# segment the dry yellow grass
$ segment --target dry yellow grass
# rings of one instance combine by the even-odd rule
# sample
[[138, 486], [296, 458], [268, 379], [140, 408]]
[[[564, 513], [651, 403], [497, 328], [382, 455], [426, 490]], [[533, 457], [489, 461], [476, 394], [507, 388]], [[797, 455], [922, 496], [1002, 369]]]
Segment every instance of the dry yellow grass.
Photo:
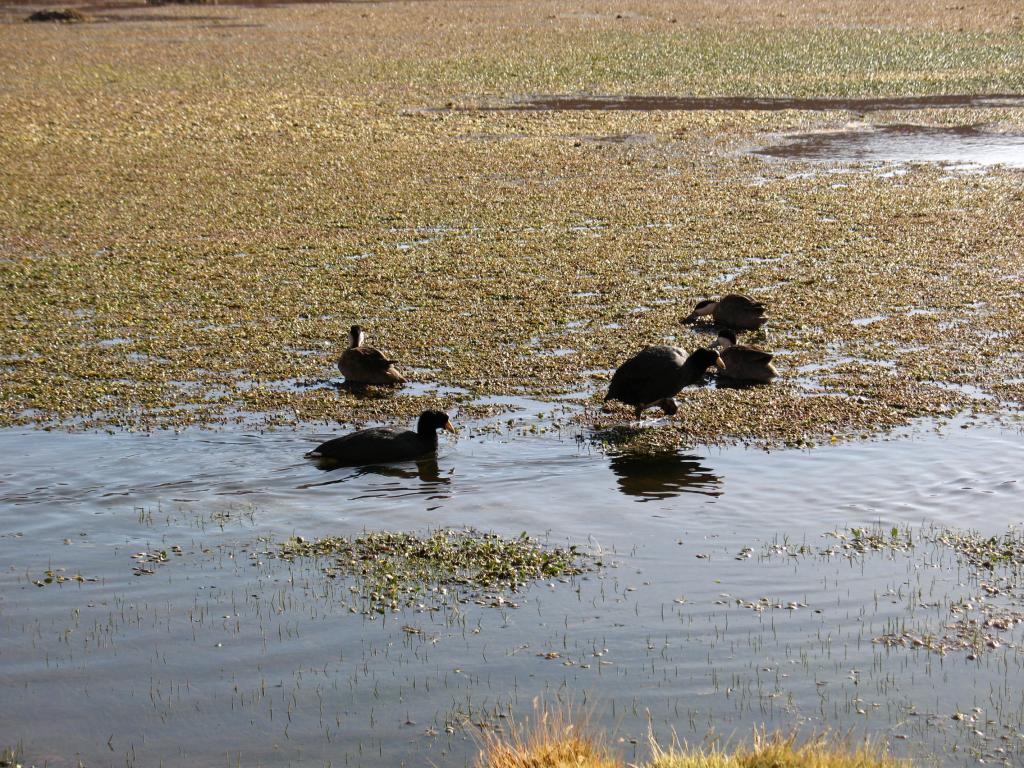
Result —
[[511, 733], [506, 736], [487, 733], [475, 768], [618, 768], [623, 764], [613, 756], [601, 737], [588, 726], [586, 718], [575, 721], [571, 714], [535, 705], [535, 719], [512, 727]]
[[910, 768], [910, 761], [893, 758], [881, 748], [870, 743], [855, 747], [844, 741], [837, 743], [821, 736], [799, 745], [794, 737], [777, 734], [770, 735], [756, 734], [751, 745], [739, 747], [730, 753], [719, 749], [699, 749], [691, 750], [675, 748], [663, 750], [654, 745], [652, 759], [644, 768]]
[[[876, 744], [868, 743], [854, 746], [847, 740], [833, 741], [823, 736], [799, 744], [794, 736], [756, 732], [750, 745], [741, 745], [730, 751], [719, 748], [661, 748], [651, 739], [651, 759], [639, 764], [629, 764], [628, 768], [911, 768], [911, 761], [893, 757]], [[600, 734], [587, 727], [575, 727], [568, 717], [544, 710], [532, 728], [514, 729], [510, 738], [488, 737], [477, 761], [476, 768], [627, 768], [626, 763], [611, 752]]]

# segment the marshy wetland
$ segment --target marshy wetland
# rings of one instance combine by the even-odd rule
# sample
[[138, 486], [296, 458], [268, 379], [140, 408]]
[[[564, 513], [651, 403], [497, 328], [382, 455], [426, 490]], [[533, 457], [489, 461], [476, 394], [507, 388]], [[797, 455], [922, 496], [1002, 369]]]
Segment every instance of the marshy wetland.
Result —
[[[0, 4], [0, 678], [0, 744], [34, 765], [462, 765], [475, 759], [481, 732], [505, 731], [540, 698], [585, 707], [626, 759], [644, 759], [649, 728], [661, 740], [743, 739], [755, 726], [808, 735], [828, 730], [886, 739], [894, 753], [932, 764], [1020, 763], [1024, 748], [1022, 549], [1024, 182], [1024, 11], [1000, 0], [963, 4], [845, 2], [840, 18], [825, 1], [636, 4], [443, 2], [180, 5], [78, 4], [79, 23], [24, 23], [36, 5]], [[680, 323], [698, 300], [737, 291], [769, 305], [770, 323], [744, 339], [774, 351], [779, 378], [767, 387], [689, 387], [675, 416], [636, 424], [629, 409], [599, 410], [612, 370], [646, 343], [705, 346], [714, 336]], [[424, 408], [442, 408], [460, 428], [430, 460], [323, 472], [301, 456], [325, 439], [368, 424], [409, 425]], [[335, 362], [357, 321], [411, 381], [398, 389], [341, 387]]]

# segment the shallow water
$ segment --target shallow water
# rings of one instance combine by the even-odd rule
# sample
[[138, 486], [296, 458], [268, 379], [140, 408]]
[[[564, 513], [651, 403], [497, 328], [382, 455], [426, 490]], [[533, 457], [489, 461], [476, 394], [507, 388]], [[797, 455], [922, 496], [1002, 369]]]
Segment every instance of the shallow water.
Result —
[[[852, 527], [940, 524], [999, 532], [1022, 521], [1024, 437], [993, 427], [922, 427], [885, 439], [800, 451], [696, 448], [657, 460], [605, 455], [575, 429], [536, 437], [523, 433], [550, 404], [525, 402], [518, 434], [496, 436], [477, 423], [443, 444], [436, 462], [322, 472], [301, 457], [325, 432], [209, 432], [71, 435], [15, 430], [0, 431], [0, 617], [0, 738], [24, 746], [27, 762], [71, 765], [239, 764], [248, 765], [463, 765], [475, 754], [474, 724], [503, 728], [508, 715], [528, 715], [536, 695], [590, 706], [629, 757], [643, 747], [649, 720], [656, 733], [700, 742], [707, 733], [746, 735], [753, 726], [876, 733], [951, 766], [985, 759], [1018, 764], [1024, 718], [1019, 627], [977, 660], [873, 644], [871, 639], [901, 626], [942, 627], [950, 600], [976, 590], [952, 556], [924, 548], [852, 558], [797, 557], [769, 545], [804, 541], [816, 548], [833, 542], [822, 534]], [[347, 608], [348, 586], [325, 578], [316, 564], [275, 560], [274, 543], [289, 537], [465, 525], [512, 535], [525, 531], [599, 552], [608, 565], [596, 574], [536, 586], [508, 597], [518, 608], [459, 603], [439, 612], [406, 611], [372, 620]], [[34, 586], [48, 567], [98, 580]], [[147, 564], [132, 554], [167, 550], [167, 564]]]
[[1003, 165], [1017, 168], [1024, 167], [1024, 136], [991, 132], [977, 126], [942, 127], [911, 125], [889, 125], [876, 127], [863, 127], [837, 131], [816, 132], [786, 136], [784, 143], [755, 150], [755, 154], [787, 159], [825, 161], [841, 163], [862, 162], [944, 163], [965, 166]]

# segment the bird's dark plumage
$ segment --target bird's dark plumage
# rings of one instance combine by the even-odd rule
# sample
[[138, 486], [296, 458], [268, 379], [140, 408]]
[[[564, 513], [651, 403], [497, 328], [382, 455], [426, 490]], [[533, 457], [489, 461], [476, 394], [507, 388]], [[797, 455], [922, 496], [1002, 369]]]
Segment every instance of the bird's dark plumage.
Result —
[[342, 466], [398, 462], [410, 460], [435, 452], [438, 446], [437, 430], [442, 428], [452, 432], [456, 431], [448, 416], [443, 412], [428, 410], [423, 412], [419, 418], [416, 431], [379, 427], [361, 430], [326, 442], [306, 454], [306, 458], [312, 458]]
[[622, 364], [614, 373], [605, 400], [618, 400], [634, 407], [638, 417], [645, 408], [659, 403], [667, 413], [676, 413], [676, 404], [671, 398], [684, 387], [699, 382], [708, 367], [722, 364], [718, 354], [713, 350], [700, 348], [687, 357], [684, 349], [668, 346], [649, 346]]

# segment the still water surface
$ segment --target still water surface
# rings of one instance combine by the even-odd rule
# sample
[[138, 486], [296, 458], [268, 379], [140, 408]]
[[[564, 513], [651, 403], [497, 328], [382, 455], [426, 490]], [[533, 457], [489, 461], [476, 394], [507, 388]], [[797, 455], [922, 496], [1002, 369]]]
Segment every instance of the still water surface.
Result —
[[[940, 654], [874, 644], [871, 639], [900, 627], [941, 628], [951, 600], [977, 591], [951, 554], [921, 548], [858, 558], [768, 555], [770, 544], [805, 541], [816, 549], [835, 541], [822, 535], [852, 527], [945, 525], [999, 532], [1024, 521], [1024, 437], [1002, 428], [923, 426], [889, 438], [803, 451], [698, 448], [653, 460], [604, 454], [581, 435], [499, 436], [471, 428], [443, 443], [437, 461], [382, 469], [321, 472], [300, 457], [327, 435], [311, 432], [72, 435], [16, 430], [0, 431], [0, 746], [22, 744], [27, 763], [54, 765], [465, 765], [476, 753], [475, 723], [500, 727], [530, 712], [534, 697], [586, 705], [627, 757], [642, 757], [648, 725], [662, 738], [745, 737], [755, 725], [810, 733], [828, 728], [883, 736], [899, 751], [929, 756], [941, 764], [1021, 763], [1024, 698], [1019, 625], [1002, 646], [970, 662], [963, 651]], [[580, 544], [610, 564], [595, 574], [531, 587], [511, 597], [517, 608], [463, 604], [435, 613], [409, 611], [371, 620], [346, 608], [346, 584], [329, 582], [314, 563], [283, 563], [269, 555], [286, 536], [350, 535], [377, 529], [422, 531], [438, 526], [471, 526], [513, 535], [525, 530], [553, 544]], [[174, 548], [182, 552], [139, 576], [134, 553]], [[96, 582], [33, 585], [47, 568], [64, 568]], [[767, 610], [744, 607], [765, 597]]]

